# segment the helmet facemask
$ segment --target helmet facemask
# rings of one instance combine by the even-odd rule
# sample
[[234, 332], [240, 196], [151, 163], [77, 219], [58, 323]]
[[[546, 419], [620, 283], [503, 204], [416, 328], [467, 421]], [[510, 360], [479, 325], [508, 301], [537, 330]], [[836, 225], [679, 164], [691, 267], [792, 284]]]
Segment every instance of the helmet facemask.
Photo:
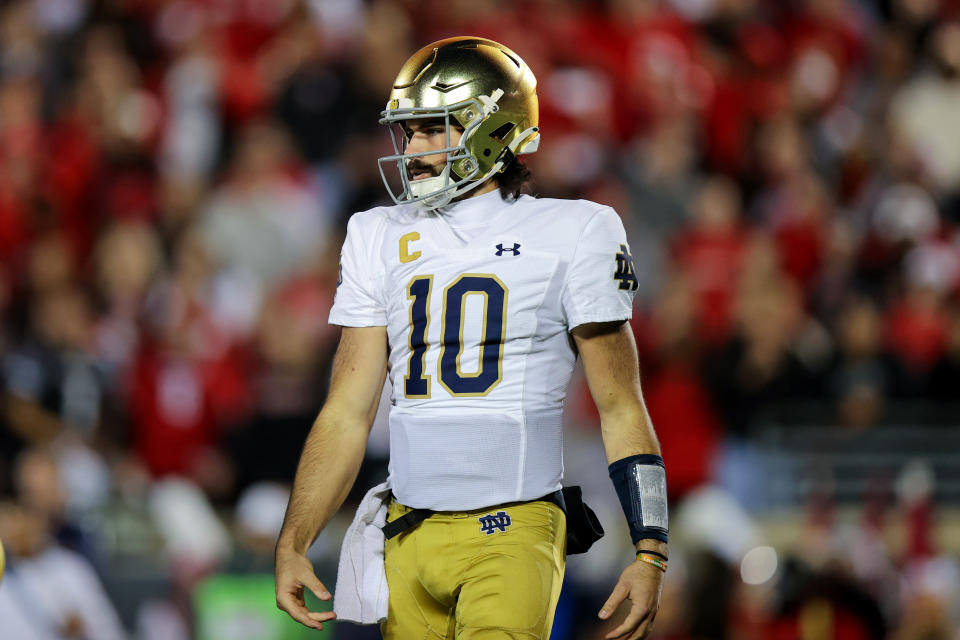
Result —
[[[471, 141], [474, 135], [488, 116], [498, 110], [496, 101], [503, 93], [497, 90], [494, 98], [483, 96], [444, 106], [432, 107], [397, 106], [383, 111], [380, 123], [388, 126], [395, 154], [379, 158], [378, 163], [382, 179], [393, 201], [398, 204], [418, 203], [429, 209], [439, 208], [481, 184], [503, 168], [502, 160], [497, 162], [485, 173], [481, 173], [481, 162], [470, 152]], [[414, 153], [406, 153], [406, 137], [402, 126], [407, 120], [441, 120], [445, 130], [446, 142], [443, 148]], [[446, 160], [442, 169], [437, 176], [413, 180], [410, 174], [409, 164], [412, 159], [445, 154]], [[393, 162], [401, 180], [401, 192], [397, 194], [390, 182], [384, 167]], [[458, 144], [452, 145], [450, 131], [453, 126], [463, 130]]]

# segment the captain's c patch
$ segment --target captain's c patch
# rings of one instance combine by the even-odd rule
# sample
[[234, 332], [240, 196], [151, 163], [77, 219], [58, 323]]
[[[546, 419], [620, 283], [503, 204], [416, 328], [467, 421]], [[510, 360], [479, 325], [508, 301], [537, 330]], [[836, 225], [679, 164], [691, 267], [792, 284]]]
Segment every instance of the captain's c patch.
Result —
[[417, 259], [421, 256], [421, 252], [418, 250], [411, 253], [409, 250], [409, 244], [420, 239], [420, 234], [415, 231], [402, 235], [399, 240], [399, 256], [401, 263], [406, 263], [411, 262]]

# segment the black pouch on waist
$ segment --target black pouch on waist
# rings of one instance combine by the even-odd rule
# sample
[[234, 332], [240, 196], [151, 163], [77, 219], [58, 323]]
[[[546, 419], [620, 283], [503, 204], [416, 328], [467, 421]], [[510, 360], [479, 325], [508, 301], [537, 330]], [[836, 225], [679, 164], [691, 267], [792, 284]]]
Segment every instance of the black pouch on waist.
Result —
[[600, 522], [594, 511], [583, 502], [581, 486], [568, 486], [562, 488], [562, 493], [567, 523], [567, 547], [566, 551], [568, 555], [586, 553], [593, 544], [604, 536], [604, 531]]

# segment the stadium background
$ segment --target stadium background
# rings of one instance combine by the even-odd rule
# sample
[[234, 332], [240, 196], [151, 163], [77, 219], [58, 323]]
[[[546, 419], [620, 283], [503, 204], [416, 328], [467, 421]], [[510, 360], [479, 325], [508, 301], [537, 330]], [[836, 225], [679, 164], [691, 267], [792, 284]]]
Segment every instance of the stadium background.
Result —
[[[399, 64], [416, 48], [441, 37], [473, 33], [515, 48], [538, 75], [543, 143], [530, 162], [538, 195], [590, 198], [616, 207], [628, 231], [641, 287], [634, 320], [647, 402], [662, 441], [672, 499], [671, 561], [655, 635], [659, 638], [947, 639], [960, 637], [960, 476], [957, 408], [960, 348], [960, 3], [946, 0], [529, 0], [102, 0], [0, 2], [0, 533], [12, 559], [0, 604], [26, 613], [26, 621], [0, 616], [0, 637], [111, 638], [117, 617], [132, 638], [307, 638], [273, 609], [271, 551], [301, 443], [321, 402], [337, 332], [326, 324], [347, 215], [386, 201], [375, 160], [390, 149], [376, 122]], [[595, 413], [580, 379], [571, 388], [566, 443], [567, 478], [584, 485], [609, 534], [589, 555], [571, 559], [553, 638], [600, 638], [595, 614], [631, 553], [603, 460]], [[359, 493], [384, 474], [385, 440], [378, 425], [354, 495], [311, 551], [322, 579], [332, 588], [339, 540]], [[16, 594], [17, 574], [32, 565], [46, 578], [42, 594]], [[377, 631], [340, 624], [326, 638], [377, 638]], [[91, 576], [99, 576], [110, 600], [98, 600]]]

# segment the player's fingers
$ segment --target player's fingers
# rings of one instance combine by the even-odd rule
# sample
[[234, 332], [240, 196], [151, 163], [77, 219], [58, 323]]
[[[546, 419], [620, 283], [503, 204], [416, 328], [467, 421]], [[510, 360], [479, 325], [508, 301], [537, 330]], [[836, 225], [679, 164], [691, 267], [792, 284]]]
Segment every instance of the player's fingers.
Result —
[[335, 619], [337, 615], [332, 611], [327, 611], [325, 612], [311, 612], [308, 616], [312, 619], [319, 622], [323, 622]]
[[283, 591], [277, 593], [276, 603], [278, 608], [289, 613], [296, 611], [301, 608], [304, 608], [303, 601], [294, 594]]
[[331, 595], [327, 589], [319, 579], [311, 571], [310, 575], [304, 576], [303, 582], [306, 587], [310, 589], [313, 594], [319, 599], [325, 601], [330, 599]]
[[598, 615], [602, 619], [608, 619], [612, 614], [629, 594], [629, 586], [624, 582], [620, 580], [615, 587], [611, 595], [602, 607]]
[[317, 629], [322, 628], [319, 622], [312, 620], [309, 616], [310, 612], [298, 599], [291, 594], [280, 594], [277, 598], [277, 607], [289, 614], [293, 619], [307, 627]]
[[649, 611], [644, 607], [634, 604], [623, 623], [605, 636], [609, 640], [614, 640], [629, 636], [634, 632], [642, 621], [649, 615]]
[[285, 610], [293, 619], [306, 627], [319, 630], [322, 629], [321, 623], [313, 620], [309, 617], [309, 615], [299, 610], [294, 609], [292, 610]]
[[629, 640], [641, 640], [647, 637], [653, 628], [653, 624], [656, 614], [656, 610], [653, 610], [647, 617], [643, 619], [635, 632], [629, 636]]

